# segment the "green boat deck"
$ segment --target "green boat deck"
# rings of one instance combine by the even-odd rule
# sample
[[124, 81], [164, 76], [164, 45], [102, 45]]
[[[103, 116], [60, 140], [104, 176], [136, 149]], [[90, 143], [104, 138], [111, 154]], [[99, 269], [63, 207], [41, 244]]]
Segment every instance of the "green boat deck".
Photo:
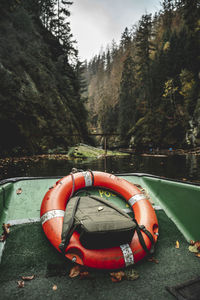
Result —
[[[89, 270], [90, 278], [84, 279], [68, 277], [73, 264], [56, 251], [47, 239], [43, 232], [42, 227], [39, 221], [40, 205], [45, 192], [55, 183], [56, 178], [24, 179], [4, 183], [0, 188], [0, 223], [11, 223], [10, 232], [6, 241], [0, 244], [1, 261], [0, 268], [0, 284], [1, 288], [0, 299], [43, 299], [47, 297], [51, 299], [122, 299], [126, 298], [131, 299], [175, 299], [166, 289], [165, 286], [173, 286], [195, 278], [200, 275], [200, 259], [188, 250], [188, 239], [200, 240], [199, 223], [198, 213], [200, 209], [200, 185], [187, 184], [146, 175], [133, 174], [121, 176], [130, 181], [139, 185], [148, 193], [154, 204], [159, 224], [159, 237], [154, 256], [159, 263], [152, 262], [146, 259], [131, 267], [139, 273], [139, 279], [132, 281], [124, 280], [119, 283], [113, 283], [108, 272]], [[25, 282], [24, 288], [19, 288], [17, 282], [21, 280], [21, 276], [29, 276], [34, 275], [35, 279]], [[180, 246], [177, 250], [175, 246], [177, 240]], [[111, 197], [111, 193], [106, 193], [107, 198]], [[57, 289], [53, 290], [55, 284]]]

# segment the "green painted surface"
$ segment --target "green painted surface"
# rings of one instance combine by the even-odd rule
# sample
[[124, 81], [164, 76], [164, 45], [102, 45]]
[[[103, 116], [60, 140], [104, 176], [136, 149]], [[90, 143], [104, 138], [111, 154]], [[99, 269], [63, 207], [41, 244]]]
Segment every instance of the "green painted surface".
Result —
[[147, 188], [151, 188], [151, 190], [159, 201], [162, 206], [169, 217], [172, 219], [188, 241], [193, 240], [200, 240], [200, 230], [199, 232], [200, 224], [200, 219], [199, 215], [200, 209], [200, 186], [188, 185], [190, 184], [173, 182], [161, 180], [156, 181], [151, 178], [145, 178]]
[[[145, 260], [134, 266], [140, 277], [135, 281], [123, 281], [119, 284], [112, 283], [108, 272], [99, 272], [92, 270], [90, 279], [82, 280], [78, 278], [71, 279], [68, 275], [73, 264], [62, 257], [60, 253], [54, 249], [45, 236], [40, 222], [11, 226], [11, 231], [5, 243], [1, 243], [1, 249], [5, 245], [0, 266], [0, 284], [1, 288], [0, 299], [43, 299], [47, 297], [51, 299], [105, 299], [142, 299], [174, 299], [165, 289], [166, 285], [173, 286], [199, 276], [200, 270], [200, 260], [192, 253], [188, 251], [188, 244], [184, 237], [198, 236], [199, 220], [198, 216], [200, 201], [200, 186], [174, 182], [153, 177], [143, 176], [122, 176], [129, 181], [142, 187], [150, 197], [154, 204], [163, 207], [165, 211], [161, 210], [155, 212], [158, 218], [160, 235], [156, 247], [155, 256], [159, 264], [152, 263]], [[49, 179], [23, 180], [13, 183], [8, 183], [0, 188], [0, 217], [1, 223], [11, 221], [34, 219], [39, 220], [41, 202], [46, 192], [58, 179]], [[96, 194], [109, 200], [126, 209], [128, 208], [125, 202], [108, 191], [97, 189]], [[35, 274], [35, 279], [29, 282], [25, 282], [25, 287], [21, 289], [17, 287], [17, 282], [21, 277]], [[178, 239], [181, 248], [176, 249], [175, 244]], [[54, 284], [58, 286], [56, 292], [52, 288]], [[167, 216], [172, 217], [171, 221]]]
[[17, 182], [14, 185], [13, 192], [11, 196], [10, 204], [7, 215], [7, 220], [29, 219], [30, 218], [40, 218], [40, 206], [43, 198], [48, 189], [58, 180], [54, 179], [37, 179], [35, 180], [25, 180]]
[[[0, 282], [1, 290], [0, 299], [44, 299], [47, 297], [49, 299], [85, 299], [89, 300], [98, 299], [104, 299], [109, 300], [116, 299], [120, 300], [129, 299], [142, 299], [147, 300], [174, 299], [165, 289], [166, 285], [172, 286], [199, 276], [200, 268], [200, 260], [192, 253], [188, 251], [188, 245], [184, 238], [173, 222], [169, 220], [163, 211], [157, 211], [158, 220], [160, 225], [160, 236], [156, 248], [155, 257], [159, 262], [158, 264], [145, 260], [134, 266], [140, 277], [135, 281], [131, 281], [125, 280], [119, 283], [113, 283], [110, 278], [109, 272], [103, 272], [90, 270], [91, 278], [80, 281], [79, 277], [71, 279], [68, 275], [73, 264], [62, 257], [60, 253], [53, 248], [46, 238], [44, 234], [40, 223], [21, 225], [11, 227], [11, 233], [6, 243], [0, 268]], [[20, 289], [17, 285], [17, 281], [21, 280], [21, 276], [27, 276], [30, 275], [35, 275], [35, 279], [25, 283], [24, 288]], [[180, 244], [180, 249], [175, 249], [175, 243], [177, 239]], [[53, 285], [57, 285], [57, 290], [53, 291]]]
[[187, 241], [194, 240], [200, 240], [200, 219], [199, 215], [200, 209], [200, 186], [187, 183], [168, 180], [163, 179], [155, 177], [145, 176], [140, 177], [136, 178], [130, 176], [130, 181], [134, 183], [140, 184], [145, 190], [155, 204], [161, 206], [169, 217], [171, 218], [182, 233]]
[[12, 183], [8, 183], [0, 187], [0, 225], [6, 222], [8, 211], [10, 206], [10, 202], [12, 198], [14, 185]]

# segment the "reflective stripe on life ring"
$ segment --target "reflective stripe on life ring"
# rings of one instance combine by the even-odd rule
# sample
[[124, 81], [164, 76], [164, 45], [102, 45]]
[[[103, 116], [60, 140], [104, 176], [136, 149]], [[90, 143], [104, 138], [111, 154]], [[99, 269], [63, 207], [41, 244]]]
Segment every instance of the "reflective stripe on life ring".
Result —
[[[158, 224], [156, 215], [154, 210], [148, 199], [146, 197], [136, 186], [126, 180], [107, 173], [96, 171], [93, 172], [88, 171], [84, 172], [79, 172], [72, 175], [69, 175], [59, 180], [54, 187], [47, 192], [42, 202], [40, 214], [41, 219], [44, 232], [49, 240], [56, 249], [60, 251], [59, 246], [61, 242], [61, 237], [64, 213], [67, 203], [72, 193], [89, 186], [100, 187], [110, 190], [122, 196], [132, 208], [135, 214], [135, 218], [139, 225], [144, 225], [146, 228], [152, 235], [155, 243], [157, 241], [158, 231]], [[112, 248], [102, 249], [87, 249], [82, 246], [79, 240], [79, 233], [75, 231], [72, 236], [65, 252], [65, 256], [71, 260], [85, 266], [100, 269], [119, 269], [136, 263], [145, 257], [147, 254], [141, 245], [136, 231], [134, 234], [131, 243]], [[150, 239], [142, 230], [141, 233], [148, 250], [150, 250], [152, 246]]]

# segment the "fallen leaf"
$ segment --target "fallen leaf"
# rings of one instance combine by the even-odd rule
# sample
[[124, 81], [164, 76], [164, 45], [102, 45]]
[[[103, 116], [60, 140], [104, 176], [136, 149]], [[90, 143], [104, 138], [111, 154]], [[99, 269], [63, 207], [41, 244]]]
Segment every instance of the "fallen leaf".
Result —
[[18, 288], [24, 288], [25, 282], [22, 280], [21, 280], [17, 282], [18, 284]]
[[112, 283], [113, 282], [118, 282], [121, 281], [115, 278], [115, 277], [111, 276]]
[[7, 224], [4, 223], [2, 227], [4, 231], [4, 234], [8, 235], [10, 233], [10, 229], [8, 228], [10, 228], [10, 224], [9, 223]]
[[20, 188], [16, 190], [16, 194], [18, 195], [22, 193], [22, 189]]
[[136, 270], [132, 269], [130, 270], [126, 270], [125, 273], [125, 277], [127, 280], [131, 280], [131, 281], [135, 280], [139, 278], [139, 274]]
[[196, 253], [195, 256], [199, 258], [200, 258], [200, 253]]
[[160, 262], [154, 257], [150, 257], [148, 260], [149, 262], [153, 262], [157, 264]]
[[57, 290], [57, 285], [53, 285], [52, 290], [55, 290], [53, 291]]
[[195, 241], [194, 240], [190, 240], [190, 245], [194, 245], [195, 243]]
[[4, 242], [5, 241], [7, 237], [6, 234], [2, 234], [0, 238], [0, 242]]
[[177, 239], [176, 243], [175, 248], [179, 249], [180, 245], [179, 246], [179, 241]]
[[200, 241], [196, 241], [194, 245], [196, 246], [199, 251], [200, 249]]
[[125, 273], [122, 271], [118, 271], [120, 272], [114, 272], [110, 273], [112, 282], [120, 282], [122, 279], [123, 278], [125, 277]]
[[32, 276], [21, 276], [22, 280], [26, 281], [30, 281], [30, 280], [34, 279], [35, 275], [30, 275]]
[[80, 279], [83, 279], [90, 278], [90, 275], [88, 271], [82, 271], [84, 272], [80, 272]]
[[199, 252], [197, 247], [194, 243], [194, 245], [190, 245], [188, 248], [190, 252], [197, 253]]
[[69, 277], [72, 278], [76, 277], [80, 274], [81, 270], [80, 266], [78, 265], [74, 265], [76, 266], [72, 267], [71, 271], [70, 269]]
[[0, 238], [0, 242], [4, 242], [5, 241], [7, 237], [10, 232], [10, 231], [9, 227], [10, 229], [10, 224], [6, 224], [4, 222], [2, 226], [3, 232], [3, 233]]

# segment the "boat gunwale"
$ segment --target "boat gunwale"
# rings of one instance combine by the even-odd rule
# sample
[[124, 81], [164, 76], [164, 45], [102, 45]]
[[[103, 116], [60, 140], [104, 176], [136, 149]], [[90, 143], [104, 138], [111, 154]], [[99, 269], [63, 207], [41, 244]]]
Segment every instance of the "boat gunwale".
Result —
[[[178, 179], [169, 178], [162, 176], [155, 175], [146, 173], [118, 173], [113, 175], [118, 176], [129, 176], [144, 177], [148, 177], [162, 180], [174, 182], [191, 185], [200, 186], [200, 183], [197, 182], [185, 181]], [[14, 183], [19, 181], [28, 180], [54, 179], [59, 179], [64, 177], [68, 175], [64, 175], [62, 176], [48, 176], [22, 177], [16, 177], [4, 179], [0, 181], [0, 186], [9, 183]]]

